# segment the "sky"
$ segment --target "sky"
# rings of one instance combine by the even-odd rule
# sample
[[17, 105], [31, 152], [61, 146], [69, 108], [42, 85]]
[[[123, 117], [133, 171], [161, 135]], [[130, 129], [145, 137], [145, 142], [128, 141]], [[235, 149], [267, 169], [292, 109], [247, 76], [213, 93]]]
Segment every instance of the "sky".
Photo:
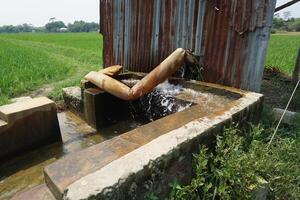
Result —
[[[282, 13], [288, 11], [290, 11], [293, 18], [294, 17], [300, 18], [300, 2], [299, 2], [295, 4], [287, 8], [286, 8], [279, 12], [281, 14], [281, 18], [283, 16]], [[279, 6], [284, 4], [285, 3], [291, 1], [289, 0], [277, 0], [277, 5], [275, 6]]]
[[16, 25], [25, 23], [32, 24], [36, 26], [42, 26], [48, 23], [49, 19], [53, 17], [66, 23], [73, 22], [76, 20], [83, 20], [89, 22], [99, 22], [99, 0], [0, 0], [0, 26], [9, 24]]
[[[50, 18], [54, 17], [58, 20], [64, 21], [66, 23], [73, 22], [76, 20], [83, 20], [89, 22], [99, 22], [99, 0], [0, 0], [0, 25], [16, 25], [25, 23], [32, 24], [36, 26], [43, 26], [48, 22]], [[293, 17], [300, 17], [300, 1], [289, 8], [284, 9], [281, 13], [286, 11], [290, 11]], [[277, 6], [289, 1], [290, 0], [277, 0]]]

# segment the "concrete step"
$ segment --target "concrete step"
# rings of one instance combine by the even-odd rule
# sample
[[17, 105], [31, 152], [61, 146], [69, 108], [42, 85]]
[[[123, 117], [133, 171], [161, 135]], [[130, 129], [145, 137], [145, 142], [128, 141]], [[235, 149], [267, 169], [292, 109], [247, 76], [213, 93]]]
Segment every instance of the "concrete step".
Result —
[[42, 184], [40, 185], [35, 187], [29, 190], [22, 192], [19, 193], [14, 196], [11, 200], [46, 200], [56, 200], [55, 198], [50, 191], [46, 185], [47, 184]]
[[18, 154], [24, 153], [24, 151], [29, 151], [44, 145], [59, 141], [61, 141], [61, 137], [59, 125], [57, 117], [56, 109], [56, 105], [53, 101], [45, 97], [33, 98], [35, 99], [28, 98], [24, 98], [13, 103], [6, 105], [0, 107], [0, 160], [5, 159]]
[[[63, 158], [45, 167], [44, 172], [45, 181], [47, 185], [57, 199], [63, 199], [63, 196], [68, 187], [81, 178], [99, 170], [115, 160], [129, 153], [156, 138], [176, 128], [178, 128], [198, 117], [195, 115], [198, 109], [195, 105], [195, 112], [190, 113], [190, 111], [169, 116], [137, 128], [133, 130], [111, 139], [90, 147], [81, 151], [67, 155]], [[164, 126], [160, 125], [164, 123]]]
[[112, 139], [78, 152], [70, 154], [59, 160], [45, 167], [44, 172], [45, 181], [47, 185], [53, 194], [57, 199], [63, 199], [63, 195], [68, 186], [77, 180], [87, 175], [100, 169], [105, 166], [109, 163], [130, 152], [139, 147], [139, 145], [118, 137]]
[[34, 112], [38, 110], [48, 109], [49, 108], [49, 104], [53, 104], [54, 106], [54, 102], [49, 99], [45, 97], [38, 97], [40, 98], [28, 99], [21, 101], [17, 101], [17, 102], [6, 105], [0, 107], [0, 118], [8, 123], [11, 123], [15, 121], [28, 115], [29, 114]]

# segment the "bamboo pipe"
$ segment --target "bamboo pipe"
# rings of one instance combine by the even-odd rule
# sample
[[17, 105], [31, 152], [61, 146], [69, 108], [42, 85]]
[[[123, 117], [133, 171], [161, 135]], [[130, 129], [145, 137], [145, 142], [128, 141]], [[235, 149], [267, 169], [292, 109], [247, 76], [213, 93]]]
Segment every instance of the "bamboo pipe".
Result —
[[104, 73], [98, 72], [93, 71], [86, 75], [85, 78], [86, 79], [94, 84], [103, 90], [117, 97], [127, 101], [136, 99], [150, 92], [159, 84], [163, 82], [168, 78], [174, 74], [185, 62], [196, 63], [192, 55], [187, 51], [181, 48], [177, 48], [172, 54], [170, 54], [167, 58], [148, 74], [135, 85], [131, 88], [119, 81], [111, 77]]
[[123, 67], [119, 65], [113, 65], [115, 66], [111, 66], [103, 69], [98, 72], [109, 76], [115, 76], [119, 74], [122, 70]]

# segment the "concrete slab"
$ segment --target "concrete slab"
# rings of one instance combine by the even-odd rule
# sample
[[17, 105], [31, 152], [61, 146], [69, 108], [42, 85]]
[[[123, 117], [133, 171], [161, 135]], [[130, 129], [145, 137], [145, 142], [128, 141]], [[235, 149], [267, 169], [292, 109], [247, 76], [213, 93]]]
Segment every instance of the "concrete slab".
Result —
[[139, 145], [130, 142], [124, 139], [117, 137], [99, 144], [91, 147], [85, 150], [71, 154], [66, 156], [62, 159], [48, 166], [44, 170], [45, 180], [47, 185], [57, 199], [62, 199], [65, 189], [72, 183], [77, 180], [81, 177], [93, 172], [103, 167], [114, 160], [130, 152], [139, 147]]
[[19, 101], [11, 104], [5, 105], [0, 107], [0, 118], [8, 123], [11, 123], [28, 115], [36, 111], [50, 110], [52, 107], [56, 107], [53, 101], [45, 97], [38, 97], [40, 98], [31, 99], [27, 99], [23, 101]]
[[[284, 117], [283, 115], [282, 123], [288, 124], [291, 125], [295, 123], [298, 115], [299, 115], [299, 113], [290, 111], [287, 110], [285, 113]], [[273, 114], [275, 119], [279, 121], [282, 116], [284, 113], [284, 109], [277, 108], [273, 108]]]
[[2, 120], [0, 123], [3, 126], [0, 126], [0, 160], [13, 156], [19, 153], [39, 147], [43, 145], [53, 143], [61, 140], [60, 130], [58, 122], [55, 103], [49, 99], [45, 97], [39, 97], [41, 98], [29, 99], [25, 100], [6, 105], [0, 107], [0, 116]]
[[55, 198], [50, 191], [46, 185], [47, 184], [42, 184], [40, 185], [35, 187], [27, 191], [19, 193], [12, 198], [11, 200], [56, 200]]

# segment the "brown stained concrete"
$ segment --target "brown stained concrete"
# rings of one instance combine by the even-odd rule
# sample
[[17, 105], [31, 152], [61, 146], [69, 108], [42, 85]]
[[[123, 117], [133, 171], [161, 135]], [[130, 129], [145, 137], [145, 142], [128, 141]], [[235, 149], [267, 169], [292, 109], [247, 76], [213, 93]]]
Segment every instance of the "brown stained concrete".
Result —
[[51, 192], [46, 185], [47, 184], [42, 184], [33, 188], [32, 189], [20, 194], [18, 194], [11, 199], [12, 200], [54, 200], [56, 199], [52, 194]]
[[86, 149], [86, 151], [81, 151], [76, 154], [73, 154], [73, 156], [67, 156], [63, 159], [57, 161], [55, 164], [47, 166], [44, 170], [45, 176], [45, 180], [48, 186], [53, 193], [57, 197], [55, 198], [61, 199], [65, 188], [71, 183], [77, 180], [81, 177], [98, 169], [102, 167], [116, 159], [132, 151], [138, 147], [138, 145], [118, 137], [112, 139]]
[[[126, 120], [129, 116], [130, 113], [128, 109], [128, 102], [120, 99], [109, 94], [104, 92], [97, 88], [89, 88], [84, 90], [83, 94], [84, 114], [85, 121], [92, 127], [98, 130], [108, 125], [111, 125], [116, 120], [120, 121], [121, 120]], [[104, 112], [106, 114], [100, 114]], [[113, 109], [112, 107], [113, 104]]]
[[2, 122], [0, 126], [0, 160], [19, 153], [39, 147], [43, 145], [48, 144], [54, 142], [61, 141], [60, 130], [56, 113], [56, 106], [54, 102], [44, 96], [39, 98], [31, 99], [27, 99], [10, 104], [6, 105], [0, 107], [0, 118]]
[[135, 129], [112, 139], [99, 144], [77, 153], [68, 156], [50, 165], [45, 168], [45, 179], [48, 186], [58, 199], [61, 199], [66, 187], [83, 176], [102, 168], [109, 163], [141, 146], [166, 133], [175, 129], [179, 128], [189, 122], [207, 114], [199, 112], [201, 109], [199, 104], [198, 106], [194, 106], [184, 111], [170, 115]]
[[56, 161], [67, 154], [76, 152], [104, 141], [106, 139], [94, 129], [87, 125], [81, 118], [69, 111], [67, 112], [57, 113], [62, 135], [63, 143], [56, 143], [42, 147], [30, 152], [23, 154], [20, 156], [0, 162], [0, 199], [5, 200], [9, 199], [17, 193], [26, 189], [26, 190], [44, 183], [44, 178], [43, 171], [46, 166]]

